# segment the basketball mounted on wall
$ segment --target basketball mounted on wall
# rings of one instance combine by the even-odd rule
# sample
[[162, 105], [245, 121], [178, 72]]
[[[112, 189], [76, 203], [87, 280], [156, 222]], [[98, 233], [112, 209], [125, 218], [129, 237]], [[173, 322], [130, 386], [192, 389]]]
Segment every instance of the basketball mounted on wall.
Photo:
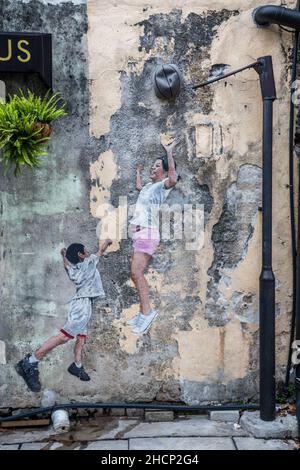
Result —
[[154, 83], [155, 93], [158, 98], [168, 100], [174, 100], [179, 94], [182, 81], [181, 75], [179, 70], [177, 66], [173, 64], [162, 64], [157, 67], [155, 72], [154, 79]]

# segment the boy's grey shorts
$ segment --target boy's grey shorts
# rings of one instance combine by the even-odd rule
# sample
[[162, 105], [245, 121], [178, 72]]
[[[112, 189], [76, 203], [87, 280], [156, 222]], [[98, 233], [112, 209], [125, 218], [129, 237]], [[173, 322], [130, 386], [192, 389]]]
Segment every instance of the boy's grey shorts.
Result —
[[70, 338], [74, 338], [76, 336], [80, 336], [87, 337], [87, 330], [92, 311], [92, 299], [88, 297], [83, 297], [81, 298], [73, 298], [70, 302], [69, 312], [67, 321], [63, 327], [60, 331], [66, 336]]

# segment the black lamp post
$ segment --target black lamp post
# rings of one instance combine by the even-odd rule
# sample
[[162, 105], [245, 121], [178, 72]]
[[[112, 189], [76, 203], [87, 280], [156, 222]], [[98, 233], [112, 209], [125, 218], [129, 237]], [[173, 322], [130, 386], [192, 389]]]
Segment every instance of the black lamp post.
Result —
[[[267, 5], [256, 8], [253, 12], [253, 19], [256, 24], [261, 27], [267, 27], [273, 24], [278, 24], [280, 27], [287, 26], [294, 29], [295, 34], [294, 45], [294, 54], [292, 80], [295, 80], [297, 72], [297, 64], [299, 44], [300, 18], [300, 0], [297, 1], [295, 10], [279, 6], [271, 5]], [[300, 193], [298, 189], [298, 235], [296, 255], [296, 266], [293, 260], [293, 308], [291, 332], [291, 346], [294, 338], [294, 321], [296, 333], [295, 338], [297, 351], [295, 362], [293, 361], [295, 369], [296, 405], [296, 412], [298, 423], [298, 431], [300, 436], [300, 371], [299, 354], [300, 332]], [[291, 101], [290, 122], [290, 176], [293, 169], [293, 153], [292, 142], [294, 130], [294, 105]], [[289, 375], [289, 369], [291, 362], [291, 351], [289, 351], [289, 355], [286, 379], [286, 383], [288, 383]], [[295, 250], [295, 230], [292, 223], [292, 249]], [[300, 180], [300, 163], [298, 160], [298, 183]], [[294, 209], [293, 196], [291, 196], [292, 218]]]
[[273, 126], [273, 102], [276, 98], [276, 94], [271, 56], [266, 56], [258, 59], [259, 64], [256, 69], [259, 74], [260, 80], [263, 103], [263, 150], [262, 154], [263, 164], [263, 179], [262, 202], [263, 217], [262, 220], [262, 268], [260, 278], [260, 388], [260, 415], [262, 420], [269, 421], [274, 420], [276, 408], [275, 403], [275, 279], [272, 268], [272, 148]]
[[273, 120], [273, 102], [276, 98], [276, 93], [271, 56], [265, 56], [257, 59], [256, 62], [216, 78], [207, 81], [193, 87], [195, 89], [223, 79], [229, 76], [237, 74], [246, 69], [254, 68], [259, 75], [260, 81], [263, 104], [263, 137], [262, 160], [263, 172], [262, 195], [262, 268], [260, 276], [260, 285], [259, 289], [260, 305], [259, 309], [260, 311], [259, 321], [260, 327], [260, 418], [266, 421], [271, 421], [275, 419], [275, 413], [276, 409], [275, 404], [275, 279], [272, 267], [272, 156]]

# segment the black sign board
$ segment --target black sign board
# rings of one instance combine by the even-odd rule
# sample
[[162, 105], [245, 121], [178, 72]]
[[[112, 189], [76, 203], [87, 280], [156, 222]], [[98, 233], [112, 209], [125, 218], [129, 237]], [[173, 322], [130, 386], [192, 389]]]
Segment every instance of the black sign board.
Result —
[[2, 72], [38, 72], [45, 82], [47, 86], [52, 89], [52, 49], [51, 34], [10, 32], [2, 32], [0, 35], [0, 77]]

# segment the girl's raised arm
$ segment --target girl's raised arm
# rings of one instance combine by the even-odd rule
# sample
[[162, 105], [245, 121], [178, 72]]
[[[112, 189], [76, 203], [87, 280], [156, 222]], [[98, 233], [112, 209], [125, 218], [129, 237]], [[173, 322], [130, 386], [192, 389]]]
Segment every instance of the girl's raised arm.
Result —
[[136, 189], [139, 191], [141, 191], [142, 187], [141, 174], [142, 169], [143, 171], [143, 166], [142, 164], [138, 164], [136, 168]]
[[173, 156], [174, 151], [177, 145], [178, 145], [180, 141], [177, 137], [171, 144], [166, 145], [162, 143], [162, 145], [164, 148], [166, 152], [168, 161], [168, 177], [165, 183], [166, 188], [171, 188], [175, 186], [178, 180], [178, 175], [176, 171]]

